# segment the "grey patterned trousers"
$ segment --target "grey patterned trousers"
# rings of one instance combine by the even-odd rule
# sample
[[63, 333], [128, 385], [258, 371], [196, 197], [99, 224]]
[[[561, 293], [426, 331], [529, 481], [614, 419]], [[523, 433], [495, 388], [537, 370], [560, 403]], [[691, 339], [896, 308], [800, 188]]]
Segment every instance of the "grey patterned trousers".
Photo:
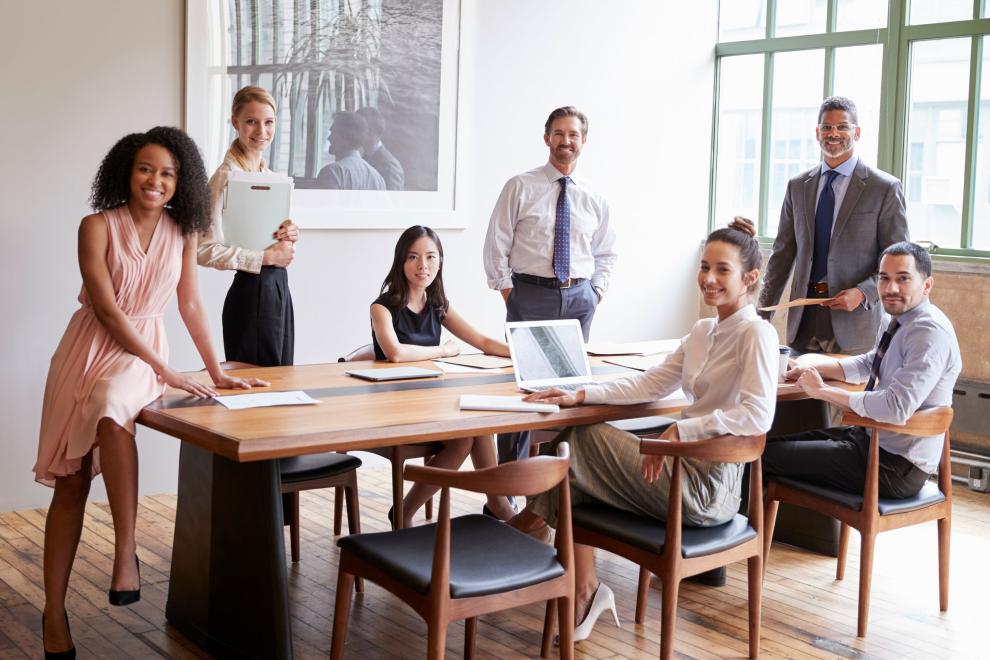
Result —
[[[571, 462], [569, 473], [572, 505], [599, 502], [634, 513], [665, 520], [667, 513], [671, 460], [665, 461], [662, 477], [652, 484], [642, 478], [639, 437], [603, 423], [564, 429], [546, 449], [555, 454], [558, 442], [565, 441], [570, 445]], [[685, 525], [700, 527], [715, 526], [728, 521], [739, 510], [742, 464], [710, 462], [686, 459], [682, 461], [682, 485], [683, 521]], [[543, 518], [552, 527], [557, 527], [558, 505], [557, 489], [553, 489], [528, 499], [527, 509]]]

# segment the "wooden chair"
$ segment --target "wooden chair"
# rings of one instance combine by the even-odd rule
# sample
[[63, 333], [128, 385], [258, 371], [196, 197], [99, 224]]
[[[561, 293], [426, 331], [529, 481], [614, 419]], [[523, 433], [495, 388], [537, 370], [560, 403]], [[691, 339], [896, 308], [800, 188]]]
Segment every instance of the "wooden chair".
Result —
[[[300, 557], [299, 529], [300, 525], [299, 510], [299, 491], [334, 487], [334, 513], [333, 534], [338, 537], [341, 533], [343, 507], [346, 500], [349, 533], [360, 533], [360, 515], [356, 471], [361, 465], [360, 459], [343, 453], [328, 452], [280, 459], [279, 464], [284, 521], [290, 527], [290, 553], [292, 562], [298, 562]], [[229, 370], [257, 368], [257, 365], [234, 361], [227, 361], [220, 364], [222, 369]], [[359, 592], [364, 587], [359, 584]]]
[[[351, 584], [357, 575], [377, 583], [410, 605], [428, 623], [428, 659], [437, 660], [444, 658], [447, 626], [453, 621], [465, 618], [464, 657], [473, 658], [478, 615], [541, 601], [555, 601], [559, 613], [560, 657], [573, 658], [574, 598], [573, 549], [568, 475], [569, 459], [567, 443], [560, 444], [557, 457], [542, 456], [475, 471], [459, 471], [412, 465], [404, 469], [406, 479], [442, 487], [437, 523], [381, 533], [352, 535], [338, 539], [340, 550], [330, 658], [342, 658], [351, 602]], [[536, 494], [557, 486], [561, 511], [555, 546], [548, 546], [503, 523], [478, 513], [450, 519], [450, 488], [503, 495], [511, 493]], [[544, 625], [541, 654], [548, 656], [553, 639], [549, 615]]]
[[[841, 524], [836, 579], [843, 580], [849, 532], [850, 527], [857, 529], [861, 535], [859, 598], [857, 636], [864, 637], [867, 631], [874, 548], [876, 537], [880, 532], [936, 520], [938, 532], [940, 611], [947, 611], [948, 601], [949, 554], [952, 503], [949, 429], [953, 415], [952, 408], [945, 406], [917, 412], [903, 425], [888, 424], [846, 412], [841, 423], [872, 429], [864, 491], [862, 495], [848, 493], [792, 479], [776, 477], [769, 481], [765, 502], [767, 529], [764, 539], [764, 561], [768, 560], [778, 503], [785, 502], [816, 511], [839, 520]], [[880, 429], [915, 436], [945, 435], [938, 473], [938, 484], [928, 482], [916, 496], [903, 499], [882, 499], [878, 497], [879, 437]]]
[[[393, 524], [393, 529], [401, 528], [403, 519], [404, 507], [403, 467], [407, 460], [420, 458], [427, 460], [432, 457], [442, 449], [442, 443], [436, 442], [431, 442], [385, 447], [370, 448], [363, 450], [383, 457], [389, 460], [391, 464]], [[339, 358], [337, 362], [346, 362], [370, 360], [374, 360], [375, 356], [372, 344], [366, 344], [356, 349], [347, 355]], [[424, 507], [424, 511], [426, 519], [432, 519], [433, 513], [433, 499], [429, 498]]]
[[[657, 575], [662, 584], [661, 601], [661, 658], [668, 659], [673, 656], [674, 636], [679, 587], [682, 579], [744, 559], [748, 561], [749, 607], [749, 656], [754, 659], [759, 655], [763, 549], [762, 508], [760, 504], [762, 474], [760, 457], [765, 444], [765, 435], [744, 437], [725, 436], [690, 442], [642, 439], [640, 449], [642, 454], [670, 456], [672, 460], [667, 520], [663, 522], [599, 503], [578, 505], [573, 508], [574, 542], [601, 548], [637, 563], [640, 567], [635, 619], [640, 625], [644, 620], [651, 573]], [[728, 522], [715, 527], [682, 527], [682, 462], [684, 458], [736, 463], [752, 462], [748, 517], [737, 514]]]

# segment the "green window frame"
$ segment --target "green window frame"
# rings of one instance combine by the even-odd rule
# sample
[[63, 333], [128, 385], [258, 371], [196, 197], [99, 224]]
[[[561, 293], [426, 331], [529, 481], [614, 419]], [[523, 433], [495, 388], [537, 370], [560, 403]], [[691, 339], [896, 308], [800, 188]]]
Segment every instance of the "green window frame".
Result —
[[990, 34], [990, 18], [980, 18], [985, 14], [987, 0], [973, 0], [972, 18], [968, 20], [908, 25], [910, 0], [888, 0], [887, 26], [879, 28], [837, 31], [837, 13], [839, 0], [827, 0], [826, 29], [824, 33], [779, 37], [774, 36], [778, 0], [765, 0], [765, 38], [717, 43], [715, 47], [715, 81], [709, 192], [709, 230], [725, 220], [715, 218], [716, 200], [720, 71], [723, 57], [760, 54], [764, 55], [762, 126], [759, 148], [760, 160], [757, 226], [761, 244], [771, 244], [774, 237], [767, 236], [768, 213], [777, 213], [780, 209], [770, 209], [771, 127], [773, 108], [774, 54], [802, 50], [825, 50], [823, 98], [833, 94], [835, 48], [878, 44], [883, 48], [877, 167], [905, 181], [909, 146], [907, 136], [910, 97], [911, 45], [920, 41], [966, 37], [971, 39], [969, 77], [965, 123], [965, 151], [960, 248], [932, 247], [933, 256], [990, 262], [990, 250], [972, 249], [979, 134], [980, 87], [982, 79], [983, 37]]

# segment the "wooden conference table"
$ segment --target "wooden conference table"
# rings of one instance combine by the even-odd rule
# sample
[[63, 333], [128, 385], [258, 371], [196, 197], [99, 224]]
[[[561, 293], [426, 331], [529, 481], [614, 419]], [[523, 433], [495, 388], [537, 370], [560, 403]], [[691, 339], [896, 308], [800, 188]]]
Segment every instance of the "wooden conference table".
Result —
[[[182, 440], [173, 549], [166, 615], [171, 624], [207, 651], [221, 656], [292, 658], [292, 646], [278, 458], [329, 451], [349, 451], [401, 444], [675, 413], [688, 405], [683, 397], [630, 406], [591, 405], [565, 409], [556, 414], [473, 411], [458, 410], [460, 394], [518, 395], [512, 373], [446, 373], [442, 378], [373, 383], [345, 375], [347, 369], [391, 367], [385, 363], [355, 362], [299, 366], [249, 369], [234, 373], [258, 376], [272, 383], [262, 391], [304, 390], [321, 404], [229, 410], [212, 400], [195, 399], [175, 389], [143, 410], [137, 422]], [[636, 372], [592, 359], [596, 380], [609, 380]], [[779, 400], [805, 398], [793, 384], [780, 385]], [[431, 362], [409, 364], [436, 369]]]

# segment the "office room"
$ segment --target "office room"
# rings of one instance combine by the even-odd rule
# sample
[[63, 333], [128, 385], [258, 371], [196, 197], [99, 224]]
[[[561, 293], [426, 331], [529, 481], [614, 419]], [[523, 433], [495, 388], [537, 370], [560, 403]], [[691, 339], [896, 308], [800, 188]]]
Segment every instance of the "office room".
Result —
[[[1, 215], [6, 231], [3, 416], [0, 504], [0, 657], [458, 657], [810, 657], [984, 657], [990, 517], [990, 340], [980, 327], [990, 292], [990, 162], [984, 133], [990, 7], [973, 0], [700, 0], [695, 2], [503, 0], [3, 0], [0, 42], [4, 137]], [[279, 114], [262, 153], [268, 168], [293, 176], [292, 219], [280, 276], [290, 272], [294, 341], [283, 361], [249, 359], [225, 345], [226, 302], [239, 265], [183, 261], [197, 279], [202, 311], [184, 319], [171, 289], [162, 315], [116, 309], [117, 319], [140, 325], [151, 315], [168, 336], [169, 355], [143, 362], [111, 332], [102, 336], [149, 372], [154, 395], [136, 405], [128, 425], [99, 426], [67, 472], [37, 466], [49, 366], [97, 263], [105, 303], [115, 307], [108, 243], [94, 243], [81, 218], [112, 205], [90, 205], [100, 162], [121, 137], [163, 125], [188, 132], [196, 150], [178, 132], [147, 133], [123, 173], [154, 149], [179, 184], [201, 155], [205, 172], [197, 193], [244, 134], [230, 125], [233, 94], [246, 84], [264, 87]], [[521, 313], [526, 295], [583, 296], [593, 314], [568, 323], [597, 385], [533, 395], [559, 412], [458, 410], [457, 393], [521, 397], [512, 368], [483, 371], [433, 361], [481, 352], [507, 357], [506, 321], [544, 321]], [[378, 298], [393, 264], [440, 251], [446, 300], [442, 339], [402, 354], [397, 316]], [[217, 360], [245, 363], [231, 375], [267, 380], [251, 393], [299, 390], [320, 403], [236, 411], [186, 393], [212, 394]], [[860, 434], [835, 440], [861, 469], [835, 463], [853, 487], [800, 478], [824, 459], [782, 457], [782, 436], [842, 425]], [[512, 186], [535, 173], [545, 178], [544, 265], [514, 255]], [[663, 509], [628, 507], [581, 487], [615, 482], [583, 464], [585, 447], [630, 447], [621, 481], [661, 497]], [[394, 495], [400, 470], [461, 452], [437, 468], [492, 464], [479, 481], [505, 478], [488, 491], [448, 473], [449, 493]], [[79, 491], [97, 434], [131, 450], [129, 504], [111, 507], [103, 473]], [[379, 356], [444, 373], [438, 378], [375, 384], [347, 376], [339, 357], [376, 371], [396, 366], [369, 353], [374, 319]], [[715, 518], [695, 518], [699, 464], [729, 465]], [[50, 515], [55, 481], [72, 477], [81, 529]], [[384, 143], [405, 167], [405, 183], [387, 190], [368, 156]], [[366, 141], [377, 120], [358, 109], [381, 107], [385, 132], [345, 153], [344, 127], [357, 116]], [[346, 158], [379, 182], [377, 191], [327, 183]], [[570, 479], [574, 516], [520, 484], [555, 486]], [[736, 317], [758, 338], [743, 346], [717, 326]], [[560, 272], [555, 234], [570, 230], [569, 268]], [[889, 491], [892, 465], [914, 478], [911, 492]], [[395, 244], [412, 225], [432, 226], [400, 254]], [[755, 308], [796, 300], [765, 323]], [[416, 546], [419, 568], [401, 569], [403, 550]], [[171, 222], [174, 256], [191, 245]], [[210, 365], [192, 339], [208, 332]], [[745, 403], [769, 382], [767, 406]], [[292, 456], [336, 457], [316, 468]], [[146, 236], [154, 249], [161, 203]], [[633, 385], [621, 391], [601, 383], [625, 378]], [[598, 222], [583, 244], [572, 236]], [[684, 497], [667, 497], [683, 477]]]

